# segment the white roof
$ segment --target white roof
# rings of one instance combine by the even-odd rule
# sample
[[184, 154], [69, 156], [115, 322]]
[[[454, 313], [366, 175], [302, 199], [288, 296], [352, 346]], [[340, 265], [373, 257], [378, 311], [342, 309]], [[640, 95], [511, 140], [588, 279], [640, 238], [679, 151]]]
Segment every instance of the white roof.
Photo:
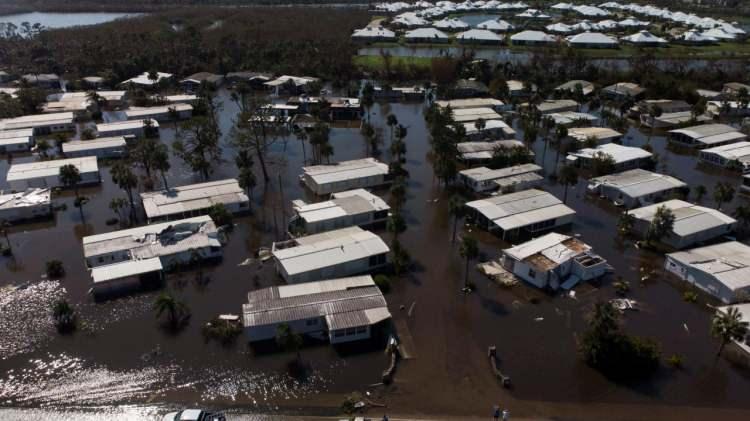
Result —
[[165, 190], [140, 193], [144, 209], [148, 218], [155, 218], [199, 210], [207, 209], [216, 204], [224, 204], [247, 203], [250, 199], [239, 185], [238, 181], [234, 179], [221, 180], [175, 187]]
[[503, 253], [519, 261], [526, 259], [535, 255], [540, 254], [551, 260], [558, 265], [581, 253], [580, 251], [570, 249], [562, 244], [573, 237], [557, 233], [549, 233], [545, 235], [516, 246], [503, 250]]
[[730, 226], [736, 223], [736, 220], [713, 208], [704, 207], [680, 200], [675, 199], [647, 206], [632, 210], [629, 213], [637, 219], [645, 220], [649, 223], [653, 220], [658, 208], [664, 206], [672, 211], [675, 217], [675, 221], [672, 231], [677, 235], [682, 237], [723, 226]]
[[467, 28], [470, 26], [465, 22], [455, 18], [447, 18], [434, 22], [433, 21], [433, 26], [440, 29], [460, 29]]
[[208, 247], [221, 247], [218, 237], [218, 232], [212, 219], [208, 216], [197, 217], [149, 225], [84, 237], [82, 241], [85, 258], [89, 257], [124, 251], [128, 252], [130, 260], [140, 260], [155, 257], [168, 256], [194, 249], [200, 249]]
[[395, 38], [395, 32], [381, 26], [367, 26], [367, 27], [360, 29], [355, 30], [352, 35], [352, 37], [369, 38]]
[[619, 42], [614, 38], [610, 36], [600, 33], [596, 32], [585, 32], [580, 34], [579, 34], [568, 37], [567, 40], [569, 43], [574, 45], [578, 44], [593, 45], [591, 44], [602, 45], [615, 45]]
[[32, 188], [21, 192], [0, 195], [0, 209], [4, 210], [7, 209], [28, 207], [41, 205], [50, 203], [51, 191], [50, 189]]
[[64, 124], [73, 124], [74, 116], [73, 112], [63, 112], [59, 113], [53, 113], [30, 115], [8, 119], [0, 120], [0, 130], [12, 130], [39, 127]]
[[574, 215], [575, 211], [565, 205], [561, 201], [551, 194], [540, 190], [532, 189], [523, 191], [475, 201], [467, 203], [467, 206], [475, 209], [500, 228], [506, 231], [561, 217]]
[[419, 16], [413, 12], [406, 12], [396, 16], [392, 19], [392, 23], [397, 25], [410, 26], [424, 26], [429, 24], [429, 21]]
[[332, 199], [327, 201], [300, 205], [295, 207], [297, 214], [308, 223], [323, 221], [350, 215], [355, 215], [391, 209], [386, 202], [381, 198], [363, 189], [356, 189], [332, 194]]
[[561, 125], [565, 125], [572, 124], [580, 120], [586, 120], [590, 122], [598, 121], [598, 117], [592, 114], [572, 111], [566, 111], [564, 112], [551, 113], [547, 115], [554, 120], [555, 124]]
[[535, 164], [524, 164], [500, 169], [492, 169], [485, 167], [480, 167], [468, 169], [460, 171], [460, 174], [473, 180], [482, 181], [496, 180], [522, 174], [533, 172], [538, 172], [542, 170], [542, 168]]
[[671, 130], [670, 133], [680, 134], [690, 138], [696, 142], [708, 145], [727, 141], [728, 140], [738, 140], [736, 141], [747, 139], [747, 135], [740, 132], [735, 128], [731, 126], [723, 124], [705, 124], [679, 129]]
[[668, 254], [669, 258], [693, 269], [714, 277], [718, 281], [732, 290], [736, 290], [750, 286], [750, 246], [736, 241], [731, 241], [714, 245]]
[[509, 38], [513, 41], [538, 42], [547, 42], [549, 43], [556, 42], [556, 38], [553, 36], [540, 31], [527, 30], [514, 34]]
[[159, 271], [163, 269], [159, 256], [140, 260], [131, 260], [118, 263], [94, 267], [91, 270], [91, 274], [94, 284], [101, 283], [133, 276]]
[[417, 28], [409, 31], [404, 35], [406, 39], [449, 39], [448, 35], [441, 31], [435, 28]]
[[299, 238], [289, 241], [295, 244], [277, 249], [277, 243], [274, 243], [273, 256], [289, 275], [299, 274], [327, 267], [334, 266], [380, 254], [386, 253], [390, 251], [388, 247], [379, 236], [355, 226]]
[[128, 120], [137, 120], [147, 118], [154, 115], [164, 114], [168, 114], [172, 108], [176, 112], [192, 111], [193, 109], [191, 104], [176, 103], [170, 105], [150, 107], [132, 107], [129, 109], [124, 111], [124, 114]]
[[580, 142], [585, 142], [590, 137], [596, 138], [598, 141], [615, 139], [622, 136], [622, 134], [612, 129], [605, 127], [580, 127], [576, 128], [572, 128], [568, 129], [568, 136]]
[[101, 149], [116, 148], [120, 147], [124, 149], [126, 146], [126, 141], [124, 137], [104, 137], [88, 140], [79, 140], [69, 141], [62, 144], [62, 149], [63, 153], [67, 153], [85, 151]]
[[[493, 130], [497, 130], [499, 129], [503, 131], [505, 135], [510, 136], [515, 134], [515, 130], [512, 129], [508, 124], [501, 120], [497, 119], [490, 120], [486, 120], [484, 131]], [[467, 135], [471, 135], [480, 132], [476, 127], [475, 122], [467, 122], [462, 124], [464, 128]]]
[[604, 154], [613, 158], [615, 164], [619, 164], [634, 160], [646, 159], [652, 156], [651, 153], [641, 148], [625, 146], [613, 143], [608, 143], [592, 148], [584, 148], [570, 154], [570, 156], [587, 159], [591, 159], [600, 154]]
[[120, 84], [126, 84], [131, 83], [139, 85], [150, 86], [160, 82], [162, 80], [171, 78], [173, 75], [169, 73], [156, 72], [157, 79], [153, 80], [149, 79], [149, 72], [145, 72], [140, 75], [124, 81]]
[[744, 163], [750, 163], [750, 142], [746, 141], [739, 141], [741, 142], [732, 143], [707, 149], [700, 152], [701, 155], [708, 154], [714, 154], [729, 161], [733, 161], [735, 160]]
[[287, 83], [292, 83], [296, 86], [303, 86], [307, 84], [318, 80], [317, 78], [304, 76], [300, 76], [282, 75], [277, 78], [264, 83], [264, 85], [273, 87], [283, 85]]
[[43, 161], [26, 163], [12, 164], [8, 170], [7, 181], [25, 180], [59, 175], [59, 171], [62, 166], [70, 164], [75, 166], [81, 173], [89, 173], [98, 172], [97, 158], [93, 156], [75, 158]]
[[33, 132], [34, 132], [33, 128], [23, 128], [25, 129], [5, 130], [0, 132], [0, 139], [15, 138], [29, 138], [34, 136]]
[[455, 122], [472, 122], [480, 119], [489, 120], [499, 120], [503, 118], [494, 109], [487, 107], [478, 107], [474, 108], [464, 108], [452, 109], [453, 118]]
[[503, 36], [497, 34], [491, 31], [483, 29], [473, 29], [460, 33], [456, 37], [457, 39], [462, 40], [469, 40], [492, 41], [497, 41], [499, 42], [503, 40]]
[[476, 108], [491, 108], [503, 106], [503, 102], [493, 98], [464, 98], [466, 99], [439, 100], [435, 102], [439, 107], [444, 108], [450, 107], [452, 110]]
[[545, 29], [550, 32], [559, 33], [569, 33], [573, 31], [572, 27], [561, 22], [556, 22], [558, 23], [551, 24], [546, 26]]
[[637, 44], [665, 44], [668, 42], [664, 39], [656, 36], [645, 30], [643, 30], [634, 34], [620, 38], [624, 41]]
[[485, 141], [469, 142], [462, 142], [455, 145], [461, 158], [466, 160], [487, 159], [491, 159], [493, 156], [496, 149], [518, 147], [525, 148], [524, 142], [513, 139], [508, 140]]
[[23, 145], [31, 145], [31, 137], [5, 137], [0, 139], [0, 146]]
[[366, 158], [362, 159], [347, 161], [343, 161], [337, 164], [308, 166], [302, 168], [305, 175], [313, 179], [319, 185], [380, 175], [387, 175], [389, 171], [388, 165], [373, 158]]
[[715, 28], [705, 31], [700, 35], [707, 37], [713, 38], [719, 40], [732, 40], [736, 38], [736, 35], [727, 32], [720, 28]]
[[704, 33], [701, 33], [696, 30], [691, 29], [685, 32], [677, 38], [685, 42], [702, 43], [707, 43], [716, 42], [717, 39]]
[[641, 169], [634, 169], [614, 174], [590, 179], [590, 186], [604, 185], [618, 190], [630, 197], [635, 198], [677, 188], [683, 188], [688, 185], [676, 178], [667, 175], [655, 173]]
[[[98, 133], [104, 133], [114, 131], [118, 131], [130, 129], [134, 129], [143, 128], [145, 125], [145, 120], [128, 120], [124, 121], [118, 121], [107, 123], [99, 123], [95, 126]], [[159, 126], [158, 121], [151, 119], [145, 119], [150, 120], [154, 128], [158, 128]]]
[[503, 20], [497, 19], [492, 19], [480, 23], [476, 26], [477, 28], [495, 31], [508, 31], [513, 29], [513, 25]]

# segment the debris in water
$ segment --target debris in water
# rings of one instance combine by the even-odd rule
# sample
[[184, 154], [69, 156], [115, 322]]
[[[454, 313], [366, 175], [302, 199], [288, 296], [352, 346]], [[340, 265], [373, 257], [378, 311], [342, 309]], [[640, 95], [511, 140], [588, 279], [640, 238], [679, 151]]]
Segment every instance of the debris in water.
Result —
[[544, 317], [536, 317], [534, 320], [534, 321], [539, 322], [544, 320]]
[[690, 334], [690, 331], [686, 323], [683, 323], [683, 327], [688, 334]]

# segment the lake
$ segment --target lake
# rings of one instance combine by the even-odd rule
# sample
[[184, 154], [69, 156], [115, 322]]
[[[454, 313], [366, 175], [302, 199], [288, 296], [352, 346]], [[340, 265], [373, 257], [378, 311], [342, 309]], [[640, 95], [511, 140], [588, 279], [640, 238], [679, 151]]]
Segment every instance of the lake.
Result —
[[19, 27], [23, 22], [27, 22], [33, 25], [37, 23], [41, 24], [44, 28], [63, 28], [79, 26], [95, 25], [112, 21], [117, 19], [133, 17], [139, 16], [139, 13], [56, 13], [33, 12], [26, 13], [0, 16], [0, 23], [11, 23]]

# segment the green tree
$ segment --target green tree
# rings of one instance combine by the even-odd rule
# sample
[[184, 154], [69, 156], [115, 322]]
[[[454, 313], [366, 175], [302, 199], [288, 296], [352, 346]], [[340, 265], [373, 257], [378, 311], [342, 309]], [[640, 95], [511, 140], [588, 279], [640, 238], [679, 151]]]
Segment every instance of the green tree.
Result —
[[151, 158], [151, 162], [154, 170], [158, 171], [160, 173], [162, 180], [164, 189], [169, 191], [169, 186], [167, 180], [166, 174], [171, 168], [171, 164], [169, 160], [169, 152], [167, 146], [159, 142], [159, 145], [154, 152], [153, 156]]
[[569, 186], [574, 186], [578, 184], [579, 176], [577, 168], [571, 165], [564, 165], [560, 171], [559, 175], [558, 180], [564, 187], [564, 203], [568, 202], [567, 201], [568, 190]]
[[297, 363], [301, 361], [301, 357], [300, 350], [303, 344], [303, 340], [302, 336], [292, 330], [292, 329], [288, 323], [282, 323], [277, 326], [275, 338], [277, 345], [286, 352], [292, 352], [296, 354]]
[[59, 177], [61, 182], [65, 187], [74, 189], [75, 199], [75, 205], [79, 210], [82, 223], [85, 224], [85, 218], [83, 208], [85, 201], [79, 194], [79, 184], [82, 180], [78, 168], [72, 164], [66, 164], [59, 168]]
[[750, 205], [743, 205], [737, 207], [733, 213], [733, 216], [739, 221], [740, 225], [743, 229], [747, 229], [750, 225]]
[[252, 193], [257, 184], [257, 182], [254, 170], [254, 161], [251, 153], [247, 150], [240, 150], [235, 158], [235, 163], [238, 169], [239, 174], [238, 177], [238, 181], [241, 187], [247, 191], [248, 197], [252, 200]]
[[627, 236], [631, 234], [633, 230], [635, 223], [635, 217], [631, 214], [626, 211], [619, 216], [617, 227], [618, 231], [618, 235], [623, 236]]
[[594, 177], [597, 177], [611, 174], [615, 171], [615, 167], [616, 163], [613, 157], [609, 154], [599, 151], [592, 156], [591, 162], [591, 170]]
[[711, 334], [720, 340], [720, 346], [716, 356], [719, 357], [728, 343], [733, 340], [738, 341], [743, 341], [748, 332], [748, 322], [742, 320], [742, 315], [736, 307], [730, 307], [723, 311], [717, 311], [712, 320], [711, 329]]
[[222, 162], [222, 149], [220, 145], [220, 132], [214, 122], [208, 117], [200, 116], [187, 121], [181, 126], [181, 138], [175, 141], [172, 146], [175, 153], [190, 169], [201, 174], [204, 180], [208, 180], [215, 166]]
[[555, 164], [553, 172], [557, 174], [557, 170], [561, 151], [563, 147], [563, 142], [568, 136], [568, 129], [563, 125], [557, 125], [555, 132], [555, 136], [557, 149], [556, 153]]
[[465, 236], [467, 237], [463, 237], [461, 245], [459, 251], [460, 255], [465, 259], [465, 275], [464, 290], [469, 291], [469, 267], [470, 261], [476, 259], [479, 255], [479, 250], [477, 241], [472, 237]]
[[126, 207], [128, 203], [126, 199], [121, 197], [112, 198], [109, 204], [109, 208], [115, 213], [118, 219], [122, 220], [123, 218], [122, 210]]
[[716, 202], [718, 210], [722, 210], [721, 209], [722, 204], [731, 202], [734, 197], [735, 191], [734, 187], [730, 184], [726, 182], [717, 182], [714, 191], [714, 199]]
[[394, 130], [397, 125], [398, 125], [398, 121], [397, 117], [393, 114], [388, 114], [386, 118], [386, 122], [387, 124], [390, 128], [390, 140], [392, 143], [394, 136]]
[[45, 266], [46, 272], [48, 278], [61, 278], [65, 276], [65, 270], [62, 261], [58, 260], [51, 260], [46, 262]]
[[44, 159], [48, 158], [48, 152], [51, 148], [51, 146], [47, 140], [45, 139], [41, 139], [36, 141], [36, 145], [37, 149], [40, 153], [42, 159]]
[[168, 325], [173, 328], [176, 328], [188, 318], [190, 314], [188, 307], [185, 303], [177, 299], [171, 294], [171, 293], [164, 291], [156, 299], [154, 303], [154, 308], [156, 312], [156, 317], [159, 318], [166, 314]]
[[486, 121], [482, 118], [480, 118], [475, 121], [474, 126], [478, 133], [480, 139], [483, 139], [483, 132], [486, 127]]
[[675, 215], [669, 208], [664, 205], [658, 207], [650, 223], [646, 233], [646, 242], [653, 243], [659, 241], [668, 235], [673, 230], [675, 219]]
[[208, 208], [208, 214], [217, 226], [231, 226], [233, 222], [233, 215], [226, 207], [223, 203], [217, 203]]
[[459, 219], [464, 216], [465, 212], [465, 205], [466, 201], [458, 194], [454, 194], [449, 201], [449, 212], [453, 217], [452, 243], [455, 243], [457, 227]]
[[134, 190], [138, 185], [138, 178], [132, 171], [130, 166], [123, 162], [119, 162], [112, 165], [110, 172], [113, 182], [126, 192], [129, 200], [130, 210], [130, 217], [131, 223], [135, 222], [137, 218], [136, 215], [136, 208], [134, 194]]
[[696, 185], [695, 187], [694, 185], [694, 190], [696, 197], [695, 199], [697, 203], [700, 203], [707, 192], [706, 186], [702, 185]]
[[404, 219], [399, 211], [392, 212], [387, 221], [387, 228], [388, 232], [392, 233], [393, 237], [396, 238], [408, 228]]
[[52, 311], [52, 316], [59, 333], [69, 333], [75, 330], [77, 325], [77, 316], [75, 310], [66, 299], [60, 299], [53, 304]]

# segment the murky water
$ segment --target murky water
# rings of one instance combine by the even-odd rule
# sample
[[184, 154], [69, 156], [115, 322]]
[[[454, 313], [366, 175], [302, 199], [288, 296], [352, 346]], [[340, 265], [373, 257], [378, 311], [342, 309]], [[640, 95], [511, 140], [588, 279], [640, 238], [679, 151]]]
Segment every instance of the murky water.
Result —
[[[88, 297], [89, 277], [83, 263], [80, 236], [114, 230], [104, 222], [115, 215], [107, 208], [111, 198], [125, 195], [111, 183], [107, 168], [102, 169], [103, 186], [85, 190], [91, 201], [85, 206], [86, 227], [72, 205], [72, 192], [57, 200], [69, 204], [52, 222], [14, 227], [10, 236], [15, 257], [0, 260], [0, 287], [33, 282], [27, 289], [2, 289], [1, 337], [14, 339], [0, 348], [0, 405], [15, 408], [0, 414], [36, 414], [40, 406], [62, 420], [70, 410], [119, 419], [148, 419], [168, 406], [230, 407], [256, 413], [334, 413], [347, 392], [370, 390], [374, 401], [387, 403], [393, 413], [423, 414], [484, 415], [498, 400], [519, 416], [559, 415], [595, 419], [615, 408], [633, 419], [651, 417], [653, 408], [674, 408], [663, 412], [665, 419], [684, 417], [697, 407], [723, 408], [727, 419], [748, 414], [748, 372], [714, 357], [718, 344], [709, 335], [710, 312], [703, 298], [696, 304], [683, 303], [680, 288], [658, 272], [651, 283], [638, 283], [640, 266], [659, 269], [663, 258], [621, 243], [614, 235], [618, 211], [605, 204], [583, 197], [584, 181], [570, 191], [567, 203], [579, 213], [571, 229], [614, 266], [618, 275], [631, 282], [630, 297], [642, 302], [645, 310], [625, 316], [627, 330], [660, 340], [665, 355], [680, 353], [686, 364], [681, 371], [665, 368], [650, 382], [633, 386], [614, 384], [581, 363], [576, 352], [576, 339], [585, 326], [584, 316], [596, 300], [614, 297], [609, 281], [600, 286], [581, 285], [576, 299], [547, 295], [523, 285], [505, 291], [472, 271], [477, 293], [462, 295], [463, 263], [451, 241], [451, 219], [447, 211], [448, 193], [436, 183], [429, 159], [429, 144], [421, 104], [375, 104], [370, 117], [387, 139], [386, 115], [393, 112], [408, 129], [406, 166], [411, 175], [405, 215], [409, 228], [401, 239], [416, 261], [416, 271], [397, 281], [387, 299], [398, 325], [408, 327], [416, 358], [400, 363], [393, 386], [373, 387], [387, 363], [381, 349], [347, 353], [325, 345], [305, 347], [301, 352], [312, 373], [301, 381], [286, 374], [291, 355], [257, 352], [240, 340], [229, 347], [204, 342], [199, 328], [219, 313], [238, 313], [248, 291], [279, 282], [270, 264], [239, 265], [260, 246], [270, 244], [290, 199], [309, 196], [297, 181], [303, 150], [298, 140], [277, 141], [269, 158], [273, 181], [255, 192], [256, 214], [237, 219], [221, 265], [204, 269], [209, 283], [198, 282], [192, 272], [169, 275], [167, 286], [189, 305], [193, 317], [185, 330], [175, 335], [162, 330], [151, 308], [156, 292], [97, 304]], [[650, 141], [668, 171], [692, 185], [703, 184], [710, 188], [704, 203], [711, 203], [710, 192], [717, 180], [739, 183], [739, 177], [698, 169], [695, 158], [666, 151], [664, 137], [656, 136]], [[78, 308], [84, 326], [72, 336], [58, 336], [47, 317], [49, 302], [63, 292]], [[365, 143], [357, 129], [334, 128], [330, 136], [337, 161], [365, 156]], [[485, 349], [496, 344], [503, 369], [513, 377], [513, 391], [503, 390], [489, 372]], [[481, 241], [482, 259], [495, 258], [506, 244], [486, 233], [473, 232]], [[41, 279], [45, 260], [62, 259], [68, 274], [57, 283]], [[171, 186], [201, 181], [174, 159], [168, 177]], [[236, 175], [229, 145], [224, 147], [225, 164], [216, 167], [213, 180]], [[227, 134], [237, 110], [222, 90], [224, 109], [220, 123]], [[631, 128], [625, 144], [641, 145], [646, 136]], [[163, 124], [162, 140], [170, 145], [175, 138], [171, 124]], [[544, 165], [551, 173], [556, 151], [549, 150]], [[562, 188], [549, 182], [544, 188], [562, 197]], [[541, 161], [542, 141], [533, 146]], [[0, 174], [6, 174], [8, 163], [2, 161]], [[33, 157], [19, 157], [14, 162], [29, 161]]]

